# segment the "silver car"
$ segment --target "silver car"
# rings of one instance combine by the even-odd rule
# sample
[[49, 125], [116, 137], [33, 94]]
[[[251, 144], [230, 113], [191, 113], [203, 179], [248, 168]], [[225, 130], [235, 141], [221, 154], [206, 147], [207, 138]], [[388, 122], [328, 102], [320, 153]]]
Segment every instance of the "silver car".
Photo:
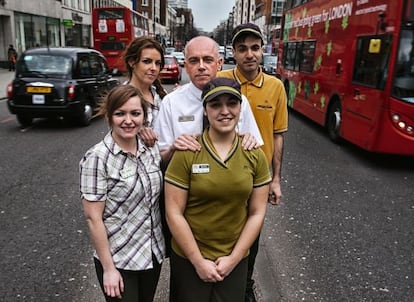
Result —
[[263, 71], [268, 74], [272, 75], [276, 75], [277, 57], [276, 55], [266, 54], [264, 54], [263, 57], [262, 66], [263, 64]]

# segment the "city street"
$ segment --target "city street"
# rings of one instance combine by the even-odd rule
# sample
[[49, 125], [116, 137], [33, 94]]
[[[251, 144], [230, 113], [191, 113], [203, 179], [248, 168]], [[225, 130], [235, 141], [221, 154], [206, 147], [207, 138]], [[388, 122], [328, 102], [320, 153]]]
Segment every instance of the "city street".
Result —
[[[269, 206], [262, 234], [258, 263], [256, 267], [257, 291], [261, 302], [298, 301], [387, 301], [410, 302], [414, 296], [413, 245], [414, 197], [413, 193], [414, 173], [414, 158], [369, 154], [349, 144], [336, 145], [331, 142], [323, 129], [300, 115], [290, 111], [288, 132], [285, 136], [285, 143], [282, 176], [283, 205]], [[108, 130], [104, 119], [96, 119], [87, 127], [74, 127], [62, 120], [38, 120], [29, 128], [21, 129], [14, 115], [9, 114], [5, 100], [0, 100], [0, 233], [0, 267], [0, 301], [21, 301], [104, 302], [97, 282], [92, 259], [92, 249], [81, 204], [78, 185], [78, 163], [88, 148], [102, 139]], [[156, 301], [168, 302], [168, 266], [164, 266]], [[182, 84], [189, 79], [184, 75]], [[172, 85], [166, 87], [171, 92]]]

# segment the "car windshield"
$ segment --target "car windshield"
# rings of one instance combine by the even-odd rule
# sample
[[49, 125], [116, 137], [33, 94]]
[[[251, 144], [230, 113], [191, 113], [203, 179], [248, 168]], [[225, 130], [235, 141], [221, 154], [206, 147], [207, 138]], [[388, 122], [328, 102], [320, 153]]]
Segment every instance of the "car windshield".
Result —
[[170, 65], [175, 63], [174, 58], [170, 57], [166, 57], [164, 58], [165, 62], [165, 65]]
[[56, 55], [46, 54], [36, 54], [32, 55], [25, 55], [17, 66], [17, 74], [21, 73], [25, 75], [31, 74], [35, 77], [48, 77], [49, 75], [58, 76], [64, 76], [71, 73], [72, 68], [71, 59], [70, 57]]
[[268, 65], [275, 65], [276, 63], [277, 58], [276, 56], [272, 56], [268, 55], [270, 56], [264, 56], [263, 59], [263, 64]]
[[173, 47], [168, 47], [165, 49], [165, 53], [168, 54], [170, 54], [175, 51], [175, 48]]
[[184, 58], [184, 54], [181, 52], [173, 52], [170, 54], [178, 58]]

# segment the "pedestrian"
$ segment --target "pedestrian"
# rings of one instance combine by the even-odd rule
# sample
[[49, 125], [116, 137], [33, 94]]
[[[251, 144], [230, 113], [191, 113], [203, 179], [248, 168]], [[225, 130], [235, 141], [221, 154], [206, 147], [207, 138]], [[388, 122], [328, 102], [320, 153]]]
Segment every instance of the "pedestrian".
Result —
[[[232, 36], [232, 51], [237, 65], [232, 69], [220, 71], [218, 76], [236, 79], [241, 86], [241, 91], [247, 98], [249, 102], [264, 142], [262, 148], [266, 156], [272, 175], [272, 181], [269, 187], [269, 202], [275, 205], [279, 204], [282, 198], [281, 185], [281, 171], [283, 148], [283, 134], [288, 130], [288, 115], [286, 93], [282, 82], [275, 77], [265, 74], [260, 67], [263, 55], [263, 37], [259, 27], [251, 22], [237, 26], [234, 30]], [[258, 251], [260, 234], [251, 248], [249, 258], [249, 267], [246, 294], [246, 302], [252, 302], [256, 301], [253, 288], [254, 282], [252, 278], [255, 261]]]
[[147, 105], [138, 89], [130, 85], [120, 85], [111, 90], [100, 107], [98, 115], [104, 115], [111, 128], [103, 140], [88, 150], [80, 162], [80, 189], [84, 210], [93, 244], [95, 248], [94, 260], [97, 276], [105, 297], [106, 301], [121, 301], [152, 302], [154, 297], [161, 269], [161, 264], [165, 255], [165, 245], [162, 231], [159, 198], [162, 184], [161, 161], [158, 146], [147, 147], [138, 136], [139, 129], [144, 125], [147, 119]]
[[10, 44], [8, 50], [8, 55], [9, 67], [9, 71], [15, 71], [15, 66], [17, 58], [17, 53], [12, 44]]
[[[160, 111], [158, 116], [155, 120], [154, 129], [158, 137], [158, 143], [162, 154], [167, 162], [175, 150], [186, 150], [199, 151], [201, 147], [196, 138], [203, 130], [203, 108], [201, 100], [202, 88], [212, 79], [216, 77], [217, 71], [221, 69], [222, 63], [222, 59], [219, 55], [218, 45], [214, 40], [206, 36], [199, 36], [190, 40], [186, 45], [184, 50], [185, 58], [185, 68], [190, 80], [190, 82], [178, 88], [164, 97], [160, 107]], [[247, 149], [259, 146], [263, 143], [259, 131], [247, 100], [243, 96], [241, 115], [238, 126], [238, 133], [245, 134], [243, 142], [243, 146]]]
[[171, 279], [170, 289], [174, 294], [176, 301], [185, 302], [244, 302], [247, 270], [247, 260], [250, 246], [258, 235], [264, 221], [268, 192], [268, 185], [271, 179], [265, 155], [261, 149], [245, 150], [241, 145], [242, 139], [236, 130], [241, 111], [242, 97], [239, 84], [233, 80], [225, 78], [215, 78], [206, 85], [202, 93], [202, 103], [208, 123], [207, 129], [196, 139], [202, 147], [199, 152], [187, 151], [175, 151], [168, 166], [165, 177], [165, 186], [167, 221], [173, 236], [171, 257], [170, 255]]

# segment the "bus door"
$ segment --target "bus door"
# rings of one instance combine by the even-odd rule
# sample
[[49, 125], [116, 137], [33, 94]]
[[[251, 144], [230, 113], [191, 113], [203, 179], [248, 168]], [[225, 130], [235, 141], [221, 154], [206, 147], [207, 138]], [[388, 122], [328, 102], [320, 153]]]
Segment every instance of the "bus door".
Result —
[[[348, 125], [343, 124], [344, 135], [357, 141], [362, 140], [368, 141], [371, 135], [378, 123], [386, 101], [385, 87], [386, 79], [388, 72], [389, 59], [391, 50], [391, 40], [392, 36], [390, 34], [374, 35], [357, 37], [356, 46], [356, 50], [351, 87], [351, 91], [348, 92], [348, 100], [345, 105], [343, 114], [348, 115], [351, 119]], [[358, 120], [358, 123], [353, 123], [352, 120]]]

